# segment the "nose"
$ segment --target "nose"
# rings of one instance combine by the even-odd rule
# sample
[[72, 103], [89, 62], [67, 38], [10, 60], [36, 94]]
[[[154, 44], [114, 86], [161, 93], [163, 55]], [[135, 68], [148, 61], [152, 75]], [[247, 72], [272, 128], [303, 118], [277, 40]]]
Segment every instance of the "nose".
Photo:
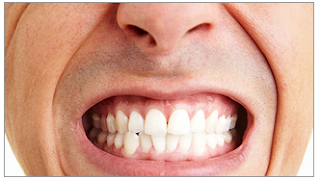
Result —
[[167, 3], [125, 3], [119, 5], [117, 13], [117, 22], [119, 26], [125, 33], [128, 38], [138, 47], [142, 50], [148, 52], [159, 53], [171, 51], [181, 46], [185, 46], [191, 43], [194, 39], [202, 40], [198, 38], [206, 38], [206, 36], [217, 23], [219, 19], [218, 5], [205, 3]]

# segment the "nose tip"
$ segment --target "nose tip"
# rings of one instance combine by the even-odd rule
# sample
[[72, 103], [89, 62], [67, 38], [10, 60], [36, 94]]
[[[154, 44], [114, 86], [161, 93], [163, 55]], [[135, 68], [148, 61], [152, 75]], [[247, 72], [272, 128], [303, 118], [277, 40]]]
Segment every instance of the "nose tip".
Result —
[[142, 50], [150, 52], [161, 52], [170, 51], [180, 46], [186, 45], [191, 42], [191, 35], [204, 35], [210, 31], [218, 22], [218, 9], [215, 5], [204, 3], [185, 3], [181, 4], [177, 3], [171, 3], [167, 4], [163, 3], [128, 3], [124, 4], [120, 4], [117, 13], [117, 22], [119, 26], [133, 42]]

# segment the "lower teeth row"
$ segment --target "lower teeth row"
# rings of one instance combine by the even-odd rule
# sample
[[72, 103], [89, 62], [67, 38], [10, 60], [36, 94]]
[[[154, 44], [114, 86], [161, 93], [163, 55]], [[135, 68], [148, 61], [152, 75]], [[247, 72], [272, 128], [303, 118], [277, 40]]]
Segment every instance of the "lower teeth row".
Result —
[[177, 110], [172, 113], [168, 123], [161, 111], [152, 108], [147, 114], [145, 120], [142, 117], [138, 112], [134, 111], [131, 113], [129, 119], [121, 110], [117, 110], [116, 117], [109, 113], [108, 116], [104, 115], [100, 116], [96, 114], [92, 114], [93, 124], [93, 128], [88, 135], [91, 140], [95, 140], [101, 146], [105, 144], [110, 148], [113, 144], [116, 149], [123, 147], [125, 155], [133, 155], [139, 146], [141, 146], [142, 151], [147, 154], [153, 146], [157, 154], [175, 151], [178, 147], [183, 152], [188, 152], [192, 145], [194, 151], [198, 154], [204, 153], [207, 145], [212, 149], [216, 149], [216, 145], [223, 146], [224, 142], [231, 143], [232, 139], [232, 133], [228, 130], [235, 128], [237, 117], [237, 113], [226, 118], [224, 114], [218, 118], [218, 111], [216, 110], [208, 117], [204, 119], [204, 112], [200, 109], [191, 120], [185, 110]]
[[205, 152], [207, 144], [211, 149], [215, 149], [217, 145], [222, 146], [226, 143], [232, 143], [232, 135], [230, 131], [224, 132], [221, 134], [191, 133], [184, 135], [179, 135], [167, 134], [163, 136], [148, 135], [142, 132], [138, 133], [130, 132], [126, 132], [125, 134], [119, 133], [109, 133], [100, 129], [93, 128], [89, 134], [89, 138], [93, 141], [96, 137], [96, 142], [101, 146], [105, 144], [110, 148], [113, 144], [116, 149], [124, 148], [124, 153], [127, 155], [133, 155], [140, 145], [143, 153], [148, 153], [152, 146], [158, 154], [166, 152], [170, 153], [175, 151], [178, 147], [183, 152], [188, 152], [192, 146], [194, 150], [197, 154], [201, 154]]

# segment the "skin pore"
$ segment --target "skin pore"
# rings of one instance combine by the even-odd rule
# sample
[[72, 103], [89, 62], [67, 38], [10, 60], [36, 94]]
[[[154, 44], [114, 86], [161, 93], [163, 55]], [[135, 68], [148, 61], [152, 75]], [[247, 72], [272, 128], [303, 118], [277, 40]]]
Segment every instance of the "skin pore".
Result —
[[[120, 95], [131, 95], [144, 96], [156, 99], [180, 99], [188, 95], [207, 92], [221, 94], [230, 98], [244, 107], [248, 114], [248, 129], [239, 148], [230, 153], [235, 158], [216, 158], [222, 167], [217, 167], [215, 160], [203, 164], [207, 166], [211, 163], [214, 170], [204, 169], [199, 175], [296, 175], [300, 166], [312, 131], [313, 121], [313, 4], [284, 3], [234, 4], [123, 4], [92, 3], [62, 4], [43, 3], [41, 4], [5, 3], [5, 132], [17, 158], [26, 175], [36, 176], [53, 175], [124, 175], [116, 168], [111, 168], [106, 165], [113, 160], [96, 149], [89, 140], [85, 138], [79, 118], [91, 107], [108, 97]], [[165, 163], [153, 175], [173, 175]], [[137, 174], [133, 168], [126, 171], [133, 175]], [[145, 176], [153, 170], [144, 168]], [[102, 159], [98, 164], [97, 159]]]

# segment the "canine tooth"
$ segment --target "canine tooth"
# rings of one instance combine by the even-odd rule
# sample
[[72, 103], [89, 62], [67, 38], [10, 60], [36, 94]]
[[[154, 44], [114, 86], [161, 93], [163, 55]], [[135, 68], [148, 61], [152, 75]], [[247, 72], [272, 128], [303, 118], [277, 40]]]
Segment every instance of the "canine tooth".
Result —
[[199, 110], [193, 117], [191, 120], [190, 127], [190, 131], [194, 133], [197, 133], [204, 132], [205, 128], [205, 115], [203, 110]]
[[152, 146], [151, 136], [143, 133], [144, 132], [140, 132], [139, 136], [140, 140], [140, 145], [141, 143], [142, 150], [144, 153], [148, 153], [150, 149]]
[[157, 136], [161, 135], [165, 135], [167, 131], [167, 122], [165, 117], [163, 113], [160, 111], [156, 109], [151, 109], [146, 115], [144, 132], [149, 135], [153, 135]]
[[128, 131], [128, 118], [124, 113], [123, 111], [119, 110], [117, 110], [116, 113], [116, 122], [115, 120], [116, 129], [118, 132], [123, 134]]
[[207, 134], [211, 134], [215, 132], [214, 131], [215, 125], [218, 120], [218, 112], [216, 109], [208, 118], [207, 116], [205, 123], [206, 127], [205, 131]]
[[88, 139], [96, 138], [101, 131], [100, 129], [92, 128], [90, 132], [89, 133], [88, 137], [90, 138]]
[[222, 134], [217, 134], [217, 143], [221, 148], [224, 144], [225, 136]]
[[142, 132], [143, 130], [143, 126], [144, 120], [141, 115], [137, 112], [136, 111], [132, 111], [130, 115], [128, 126], [129, 131], [136, 133], [137, 132]]
[[115, 124], [115, 120], [114, 116], [110, 113], [108, 113], [107, 120], [106, 118], [108, 131], [110, 133], [115, 133], [116, 131]]
[[97, 141], [99, 145], [103, 145], [105, 143], [106, 139], [108, 133], [104, 131], [101, 131], [97, 137]]
[[107, 146], [109, 147], [114, 144], [114, 138], [115, 140], [116, 133], [109, 133], [107, 136]]
[[202, 133], [196, 133], [193, 135], [192, 144], [192, 145], [194, 149], [198, 154], [202, 154], [205, 150], [206, 146], [206, 135], [203, 131]]
[[190, 148], [192, 141], [192, 137], [193, 137], [192, 133], [188, 133], [190, 134], [180, 135], [179, 140], [179, 148], [184, 152], [188, 152]]
[[183, 109], [178, 109], [180, 110], [175, 110], [171, 115], [168, 124], [168, 128], [167, 132], [175, 135], [179, 135], [186, 134], [190, 132], [190, 121], [189, 116], [187, 111]]
[[235, 114], [231, 116], [230, 121], [230, 125], [229, 129], [234, 129], [236, 125], [237, 119], [237, 113], [235, 113]]
[[230, 131], [226, 131], [228, 132], [223, 132], [223, 134], [225, 137], [224, 136], [224, 141], [229, 144], [232, 142], [232, 135]]
[[93, 122], [93, 126], [94, 128], [101, 129], [101, 127], [100, 116], [98, 114], [94, 113], [92, 116]]
[[156, 150], [157, 154], [163, 153], [166, 147], [166, 136], [164, 135], [151, 135], [152, 142], [155, 150]]
[[207, 144], [210, 148], [215, 149], [215, 148], [217, 144], [217, 139], [216, 134], [209, 134], [211, 135], [206, 135], [206, 138]]
[[218, 134], [222, 134], [220, 133], [225, 132], [223, 131], [226, 124], [226, 120], [225, 115], [222, 115], [218, 120], [215, 126], [215, 133]]
[[124, 150], [125, 154], [130, 155], [134, 154], [139, 145], [140, 145], [139, 140], [139, 136], [134, 133], [129, 131], [125, 134], [124, 143]]
[[166, 136], [166, 148], [169, 152], [173, 152], [176, 148], [178, 144], [179, 140], [179, 135], [175, 135], [171, 134], [168, 133]]
[[117, 149], [121, 148], [124, 142], [124, 134], [120, 133], [117, 133], [114, 140], [114, 145], [116, 149]]
[[102, 114], [100, 119], [101, 127], [103, 131], [107, 132], [108, 130], [106, 119], [106, 115]]

